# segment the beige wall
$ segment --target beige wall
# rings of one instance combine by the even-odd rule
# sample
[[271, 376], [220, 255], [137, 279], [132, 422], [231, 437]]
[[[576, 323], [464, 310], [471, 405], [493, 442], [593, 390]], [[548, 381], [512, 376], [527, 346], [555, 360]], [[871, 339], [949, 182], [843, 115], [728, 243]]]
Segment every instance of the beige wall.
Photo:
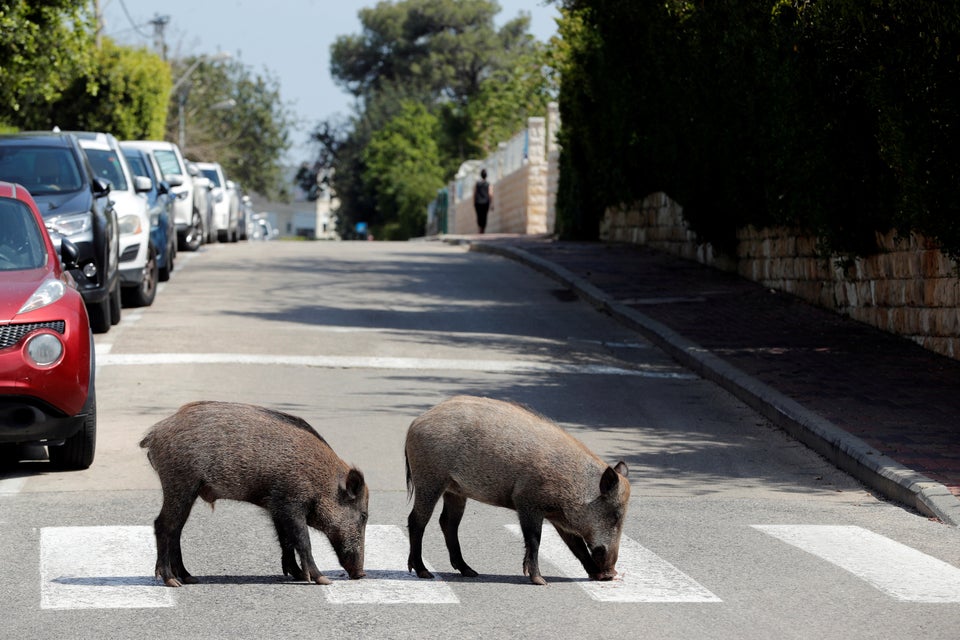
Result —
[[739, 231], [737, 257], [717, 257], [709, 244], [700, 243], [683, 218], [681, 207], [660, 192], [647, 197], [637, 208], [607, 211], [601, 226], [601, 240], [644, 244], [702, 263], [732, 271], [768, 287], [793, 294], [805, 300], [890, 332], [906, 337], [931, 350], [953, 358], [960, 358], [960, 283], [956, 264], [940, 251], [935, 243], [915, 234], [903, 238], [893, 233], [877, 236], [879, 254], [845, 263], [836, 256], [823, 257], [817, 251], [817, 239], [786, 228], [756, 229], [751, 227]]

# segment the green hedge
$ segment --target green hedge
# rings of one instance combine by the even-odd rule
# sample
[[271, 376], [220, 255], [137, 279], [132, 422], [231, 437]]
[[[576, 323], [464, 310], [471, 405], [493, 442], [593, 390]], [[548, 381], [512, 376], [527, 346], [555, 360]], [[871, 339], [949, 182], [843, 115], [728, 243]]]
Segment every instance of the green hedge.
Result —
[[826, 250], [866, 255], [876, 250], [873, 231], [915, 230], [937, 238], [951, 255], [960, 256], [960, 199], [956, 174], [960, 165], [960, 121], [956, 96], [960, 73], [960, 4], [931, 0], [820, 0], [811, 2], [763, 0], [624, 2], [617, 0], [578, 0], [563, 2], [560, 109], [563, 123], [558, 229], [565, 238], [595, 239], [606, 207], [637, 202], [650, 193], [663, 190], [681, 204], [694, 230], [723, 250], [732, 248], [737, 228], [745, 225], [794, 224], [822, 236]]

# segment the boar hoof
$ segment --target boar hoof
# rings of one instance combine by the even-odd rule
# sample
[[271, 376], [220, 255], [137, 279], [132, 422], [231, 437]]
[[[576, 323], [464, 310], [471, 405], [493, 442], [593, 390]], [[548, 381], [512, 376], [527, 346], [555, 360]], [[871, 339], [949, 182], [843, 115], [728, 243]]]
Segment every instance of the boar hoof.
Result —
[[314, 577], [312, 581], [316, 584], [321, 585], [328, 585], [333, 584], [331, 580], [322, 574], [318, 574], [318, 575]]
[[530, 579], [533, 584], [546, 587], [547, 583], [543, 577], [539, 575], [534, 576], [530, 576]]
[[416, 575], [417, 573], [418, 578], [427, 579], [433, 579], [434, 575], [429, 571], [425, 569], [420, 570], [416, 570]]

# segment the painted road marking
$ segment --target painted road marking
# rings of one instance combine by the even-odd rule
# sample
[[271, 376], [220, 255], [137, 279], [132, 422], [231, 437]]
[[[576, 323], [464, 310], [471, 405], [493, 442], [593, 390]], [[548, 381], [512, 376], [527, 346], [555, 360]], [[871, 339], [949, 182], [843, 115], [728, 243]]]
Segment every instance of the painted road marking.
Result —
[[[558, 568], [564, 576], [578, 580], [577, 584], [595, 600], [606, 602], [631, 603], [716, 603], [722, 600], [668, 562], [624, 534], [621, 538], [617, 569], [619, 574], [616, 580], [602, 582], [589, 580], [582, 566], [563, 542], [552, 526], [544, 526], [541, 538], [540, 555]], [[504, 525], [517, 537], [523, 538], [518, 524]]]
[[753, 525], [756, 529], [838, 566], [860, 578], [886, 594], [901, 601], [925, 603], [947, 603], [960, 602], [960, 569], [919, 551], [863, 528], [855, 526], [777, 525]]
[[174, 605], [172, 590], [162, 585], [152, 574], [156, 551], [152, 526], [96, 526], [92, 527], [50, 527], [41, 529], [40, 551], [41, 609], [93, 609], [170, 607]]
[[366, 532], [364, 569], [367, 575], [361, 580], [350, 580], [339, 564], [333, 550], [323, 534], [310, 529], [311, 543], [318, 566], [325, 575], [333, 580], [333, 584], [322, 590], [329, 602], [339, 604], [458, 604], [459, 600], [449, 585], [438, 578], [432, 580], [420, 579], [413, 573], [406, 570], [409, 545], [406, 535], [397, 525], [367, 525]]
[[197, 353], [119, 354], [98, 352], [97, 366], [144, 366], [198, 364], [233, 364], [278, 365], [322, 368], [347, 369], [471, 371], [490, 373], [546, 373], [592, 375], [615, 375], [670, 379], [694, 380], [698, 377], [693, 374], [663, 367], [639, 365], [637, 369], [591, 364], [559, 364], [547, 362], [528, 362], [492, 360], [343, 356], [305, 356], [217, 353]]

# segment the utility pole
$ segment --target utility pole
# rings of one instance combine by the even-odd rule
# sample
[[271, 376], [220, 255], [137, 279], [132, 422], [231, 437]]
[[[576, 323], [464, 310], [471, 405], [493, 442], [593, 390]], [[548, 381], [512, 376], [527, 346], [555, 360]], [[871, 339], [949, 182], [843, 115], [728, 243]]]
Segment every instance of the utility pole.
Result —
[[167, 48], [164, 37], [164, 31], [166, 26], [169, 22], [170, 16], [166, 15], [162, 16], [156, 14], [150, 22], [154, 29], [154, 45], [156, 49], [161, 56], [162, 60], [167, 61]]
[[102, 48], [102, 36], [104, 28], [103, 16], [99, 0], [94, 0], [93, 5], [96, 24], [95, 37], [95, 45], [97, 49]]

